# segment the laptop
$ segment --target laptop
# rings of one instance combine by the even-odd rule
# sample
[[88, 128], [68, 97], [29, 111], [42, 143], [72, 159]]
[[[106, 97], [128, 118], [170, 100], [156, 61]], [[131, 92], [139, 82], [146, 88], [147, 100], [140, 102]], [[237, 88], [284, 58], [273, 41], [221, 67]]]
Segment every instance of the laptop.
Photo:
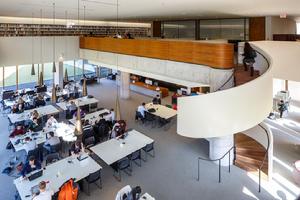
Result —
[[43, 170], [38, 170], [40, 171], [37, 171], [31, 174], [28, 178], [29, 182], [30, 181], [34, 180], [42, 176], [43, 174]]
[[88, 158], [88, 155], [84, 154], [79, 155], [77, 158], [80, 162], [81, 161], [85, 159]]

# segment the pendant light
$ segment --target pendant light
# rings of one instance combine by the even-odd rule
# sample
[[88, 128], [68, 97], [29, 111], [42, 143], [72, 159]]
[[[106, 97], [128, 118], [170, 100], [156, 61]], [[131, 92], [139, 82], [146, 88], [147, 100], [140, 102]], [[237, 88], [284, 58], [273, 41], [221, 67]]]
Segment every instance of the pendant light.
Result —
[[[115, 117], [117, 121], [122, 119], [121, 117], [121, 113], [119, 97], [119, 87], [117, 84], [117, 92], [116, 103], [115, 108], [116, 106], [115, 113]], [[119, 3], [118, 3], [119, 1], [117, 0], [117, 12], [116, 19], [117, 23], [116, 30], [116, 34], [118, 33], [118, 29], [119, 13]], [[117, 72], [119, 72], [118, 67], [118, 54], [116, 57]], [[121, 84], [120, 80], [119, 79], [119, 84]], [[118, 45], [117, 42], [116, 44]]]
[[[56, 71], [55, 56], [55, 35], [53, 35], [53, 63], [52, 72], [55, 73]], [[55, 3], [53, 3], [53, 28], [55, 28]]]
[[34, 13], [32, 13], [32, 36], [31, 34], [32, 40], [32, 60], [31, 75], [34, 76], [35, 75], [34, 60], [33, 62], [34, 58], [34, 40], [33, 36], [34, 38], [33, 34], [34, 28], [33, 26], [34, 22], [33, 24]]
[[[41, 69], [39, 77], [38, 85], [40, 86], [44, 85], [43, 74], [44, 69], [42, 68], [44, 68], [43, 59], [43, 41], [41, 30], [40, 32], [40, 57]], [[42, 8], [40, 11], [40, 28], [42, 25], [42, 21], [43, 23], [42, 19], [43, 15], [42, 12]]]

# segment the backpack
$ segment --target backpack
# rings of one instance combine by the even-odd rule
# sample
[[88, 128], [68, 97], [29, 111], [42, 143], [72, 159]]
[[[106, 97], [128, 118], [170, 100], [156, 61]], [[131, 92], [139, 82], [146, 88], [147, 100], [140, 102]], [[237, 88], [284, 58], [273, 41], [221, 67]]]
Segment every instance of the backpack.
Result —
[[58, 196], [58, 200], [77, 200], [78, 194], [78, 187], [73, 183], [73, 179], [70, 179], [70, 180], [63, 184], [61, 188], [60, 189]]

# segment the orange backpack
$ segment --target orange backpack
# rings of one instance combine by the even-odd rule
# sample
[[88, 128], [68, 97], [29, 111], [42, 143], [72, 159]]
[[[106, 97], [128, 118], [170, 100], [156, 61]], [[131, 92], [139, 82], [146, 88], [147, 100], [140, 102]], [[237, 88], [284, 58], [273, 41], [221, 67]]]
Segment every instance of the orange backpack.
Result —
[[77, 200], [78, 194], [78, 187], [74, 187], [73, 183], [73, 179], [71, 179], [64, 184], [63, 185], [60, 189], [58, 197], [58, 200]]

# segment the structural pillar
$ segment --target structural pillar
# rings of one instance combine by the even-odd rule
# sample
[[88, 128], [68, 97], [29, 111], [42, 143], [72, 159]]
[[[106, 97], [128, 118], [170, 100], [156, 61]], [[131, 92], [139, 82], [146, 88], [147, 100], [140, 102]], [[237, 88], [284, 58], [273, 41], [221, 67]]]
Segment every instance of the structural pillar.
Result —
[[[208, 139], [209, 143], [209, 158], [212, 159], [218, 159], [222, 157], [234, 144], [234, 136], [232, 135], [228, 135], [230, 136], [227, 136], [211, 138]], [[229, 164], [229, 162], [231, 166], [233, 164], [234, 156], [234, 150], [231, 150], [230, 154], [230, 163], [229, 161], [229, 155], [227, 154], [221, 161], [221, 165], [224, 166], [228, 166]], [[218, 164], [218, 160], [214, 163]]]
[[57, 85], [61, 88], [63, 88], [63, 81], [64, 77], [63, 72], [64, 74], [63, 65], [63, 61], [59, 61], [57, 66], [56, 68], [56, 72], [54, 74], [54, 81], [55, 85]]
[[130, 73], [125, 72], [121, 72], [120, 77], [120, 81], [119, 85], [120, 91], [120, 97], [123, 99], [129, 99], [130, 97]]

